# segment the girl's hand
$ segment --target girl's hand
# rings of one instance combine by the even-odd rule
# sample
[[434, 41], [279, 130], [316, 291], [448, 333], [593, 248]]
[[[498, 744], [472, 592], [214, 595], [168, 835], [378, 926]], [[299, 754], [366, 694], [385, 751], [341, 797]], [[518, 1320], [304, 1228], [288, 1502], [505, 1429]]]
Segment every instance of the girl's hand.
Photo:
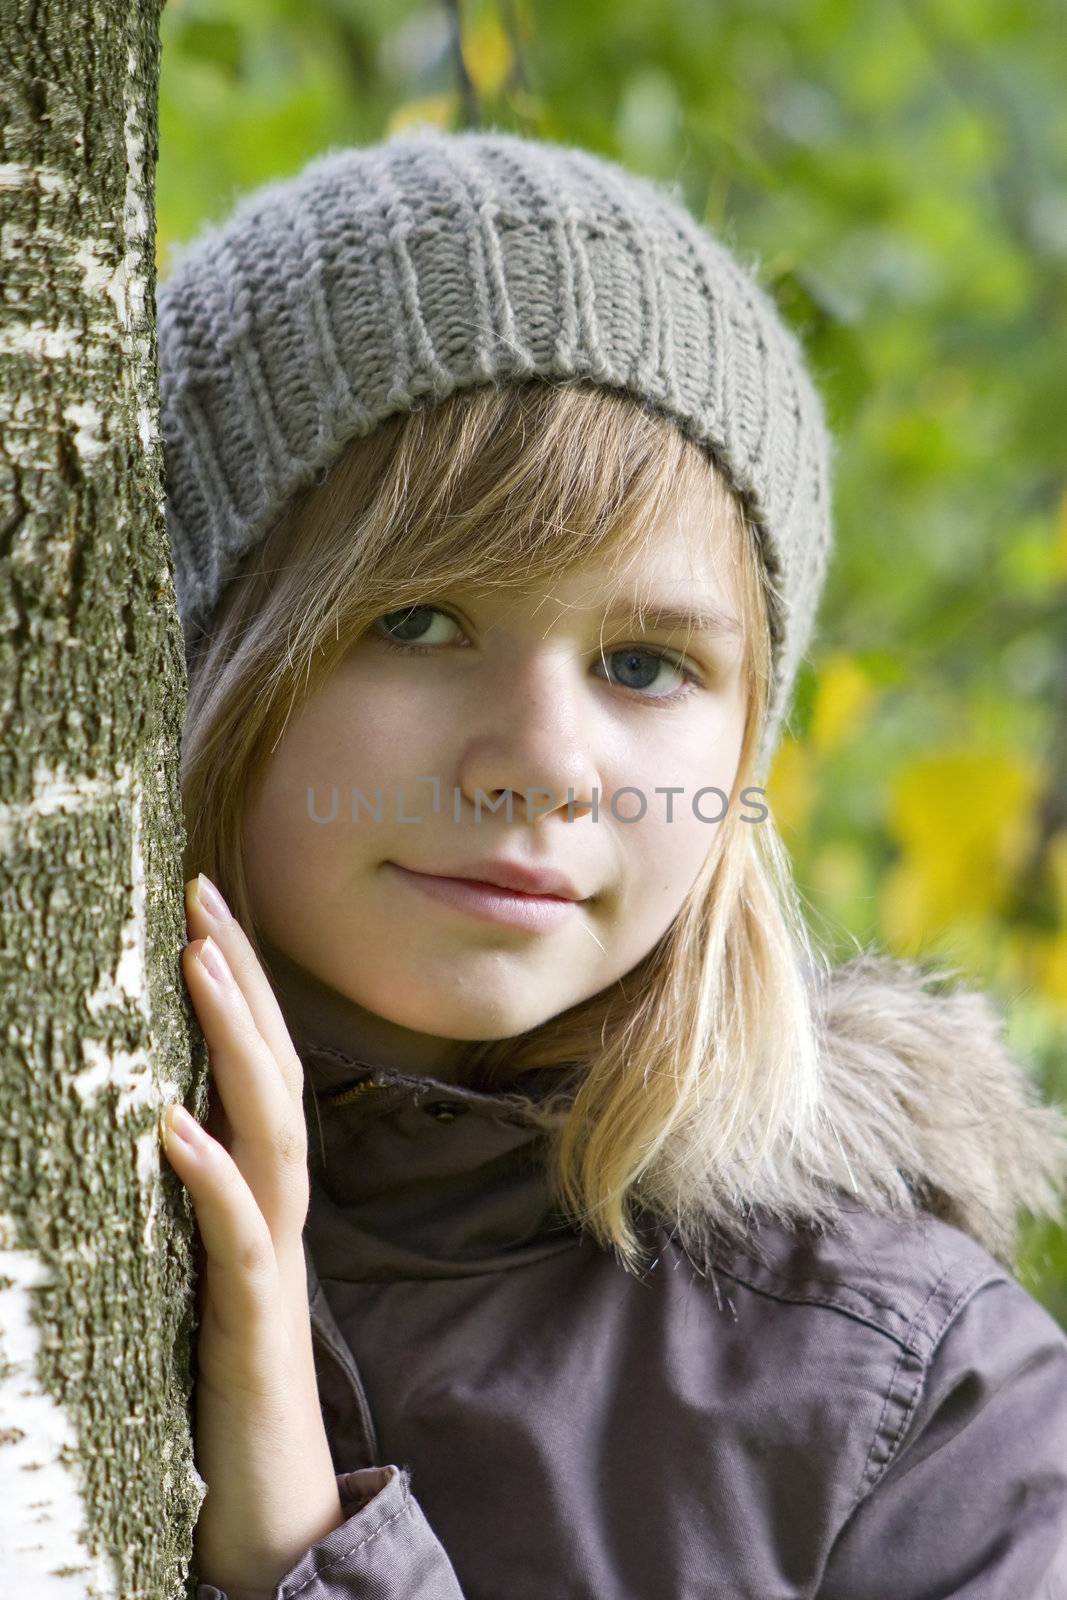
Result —
[[302, 1234], [309, 1203], [306, 1127], [302, 1101], [303, 1071], [275, 995], [243, 931], [204, 875], [185, 884], [187, 927], [193, 938], [183, 949], [183, 974], [209, 1049], [211, 1077], [208, 1117], [203, 1128], [180, 1107], [170, 1106], [163, 1119], [166, 1156], [190, 1193], [199, 1231], [196, 1461], [208, 1488], [194, 1536], [200, 1580], [220, 1587], [231, 1600], [267, 1596], [303, 1552], [344, 1520], [319, 1403], [311, 1336]]

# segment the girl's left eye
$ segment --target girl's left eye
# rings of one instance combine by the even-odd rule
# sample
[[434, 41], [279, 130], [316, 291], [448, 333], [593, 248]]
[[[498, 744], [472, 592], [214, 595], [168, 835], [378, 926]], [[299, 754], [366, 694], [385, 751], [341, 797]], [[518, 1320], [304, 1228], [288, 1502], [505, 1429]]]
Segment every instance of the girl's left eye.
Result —
[[[646, 700], [675, 702], [689, 696], [700, 685], [696, 675], [669, 653], [654, 648], [632, 645], [605, 652], [598, 660], [606, 662], [624, 661], [623, 671], [639, 682], [621, 682], [620, 687]], [[426, 645], [420, 635], [419, 642], [398, 640], [390, 633], [381, 631], [382, 623], [414, 633], [426, 628], [427, 619], [434, 615], [459, 628], [458, 623], [440, 608], [423, 605], [381, 614], [372, 625], [376, 637], [388, 648], [407, 654], [430, 654], [431, 645]], [[657, 678], [663, 668], [682, 676], [683, 686], [669, 693], [650, 695], [644, 692]], [[431, 643], [440, 645], [450, 641], [437, 639]], [[639, 665], [643, 657], [645, 666]], [[390, 624], [388, 619], [398, 619]]]

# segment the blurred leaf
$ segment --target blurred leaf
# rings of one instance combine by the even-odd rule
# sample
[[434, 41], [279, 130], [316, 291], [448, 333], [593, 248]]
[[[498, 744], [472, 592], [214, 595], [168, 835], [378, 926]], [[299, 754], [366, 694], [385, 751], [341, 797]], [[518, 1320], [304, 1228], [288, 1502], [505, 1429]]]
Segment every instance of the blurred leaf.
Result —
[[1047, 864], [1055, 903], [1065, 930], [1067, 930], [1067, 828], [1061, 828], [1054, 833], [1048, 843], [1047, 850]]
[[1044, 511], [1017, 518], [1013, 526], [1011, 539], [1005, 543], [999, 554], [998, 575], [1019, 594], [1040, 598], [1048, 596], [1049, 586], [1062, 577], [1067, 577], [1067, 495], [1057, 518]]
[[917, 757], [903, 764], [893, 778], [889, 829], [902, 848], [899, 864], [888, 872], [883, 883], [883, 918], [893, 941], [909, 947], [961, 920], [986, 917], [1000, 909], [1034, 841], [1034, 804], [1040, 788], [1037, 767], [1003, 751], [967, 750]]
[[624, 87], [616, 119], [616, 125], [621, 148], [631, 156], [652, 168], [665, 166], [675, 149], [682, 122], [682, 113], [677, 88], [672, 76], [655, 65], [646, 67], [631, 75]]
[[1041, 979], [1042, 988], [1047, 997], [1054, 1002], [1067, 1014], [1067, 929], [1047, 939], [1042, 966]]
[[1056, 537], [1051, 568], [1052, 575], [1067, 580], [1067, 488], [1061, 494], [1059, 502], [1056, 523]]
[[398, 106], [390, 116], [386, 126], [386, 135], [391, 135], [402, 129], [412, 130], [421, 125], [434, 126], [448, 129], [452, 127], [459, 108], [459, 96], [455, 93], [448, 93], [411, 102]]
[[814, 758], [809, 746], [786, 734], [777, 749], [766, 785], [766, 798], [782, 836], [801, 833], [805, 827], [815, 798]]
[[832, 918], [848, 927], [855, 925], [858, 904], [869, 892], [869, 874], [867, 857], [859, 844], [843, 841], [834, 841], [816, 850], [808, 876], [808, 884], [814, 890]]
[[819, 676], [809, 736], [819, 756], [826, 754], [855, 732], [862, 723], [876, 696], [876, 692], [867, 674], [853, 656], [839, 653], [828, 658], [823, 664]]
[[467, 71], [478, 93], [485, 98], [494, 98], [504, 86], [513, 68], [514, 62], [511, 44], [496, 15], [489, 12], [471, 26], [462, 30], [462, 52]]
[[197, 57], [225, 70], [232, 78], [237, 76], [242, 56], [242, 34], [236, 22], [220, 18], [194, 17], [184, 25], [181, 41], [183, 50], [191, 57]]

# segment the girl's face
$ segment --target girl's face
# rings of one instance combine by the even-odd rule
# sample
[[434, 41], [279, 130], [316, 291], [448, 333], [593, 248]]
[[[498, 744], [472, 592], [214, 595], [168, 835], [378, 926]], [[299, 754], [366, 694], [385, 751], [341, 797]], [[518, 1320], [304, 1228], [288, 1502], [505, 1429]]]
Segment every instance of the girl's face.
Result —
[[[417, 609], [383, 612], [319, 691], [294, 711], [246, 810], [243, 845], [252, 908], [295, 1042], [314, 1040], [384, 1065], [446, 1077], [464, 1042], [520, 1035], [604, 989], [640, 963], [670, 926], [708, 855], [737, 772], [745, 714], [741, 631], [728, 572], [704, 525], [674, 512], [644, 557], [614, 583], [607, 566], [589, 564], [578, 576], [524, 592], [429, 593]], [[465, 903], [427, 892], [434, 882], [488, 859], [563, 874], [579, 897], [538, 922], [491, 920]], [[694, 608], [724, 617], [720, 628], [627, 620], [625, 610], [641, 599], [649, 609]]]

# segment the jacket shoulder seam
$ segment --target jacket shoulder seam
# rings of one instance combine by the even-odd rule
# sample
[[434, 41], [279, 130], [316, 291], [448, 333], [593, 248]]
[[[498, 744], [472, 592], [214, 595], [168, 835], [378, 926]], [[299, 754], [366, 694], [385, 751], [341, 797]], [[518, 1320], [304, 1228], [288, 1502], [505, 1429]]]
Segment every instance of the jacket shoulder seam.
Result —
[[[940, 1302], [940, 1315], [932, 1321], [920, 1348], [910, 1340], [904, 1342], [889, 1382], [881, 1411], [850, 1508], [850, 1514], [869, 1495], [897, 1455], [917, 1409], [933, 1357], [945, 1334], [965, 1306], [981, 1288], [1002, 1280], [1004, 1274], [991, 1272], [977, 1273], [958, 1284], [953, 1295], [951, 1269], [946, 1269], [913, 1319], [913, 1325], [926, 1316], [935, 1301]], [[892, 1408], [899, 1412], [895, 1426], [889, 1423]]]
[[[868, 1291], [834, 1279], [814, 1280], [810, 1289], [801, 1288], [794, 1278], [752, 1258], [747, 1274], [735, 1259], [729, 1266], [716, 1258], [714, 1269], [766, 1297], [786, 1303], [819, 1305], [838, 1312], [864, 1324], [921, 1357], [930, 1354], [952, 1314], [951, 1309], [940, 1323], [931, 1314], [951, 1293], [954, 1307], [959, 1294], [974, 1292], [986, 1284], [1003, 1280], [1007, 1275], [997, 1263], [956, 1263], [945, 1268], [910, 1317], [897, 1306]], [[953, 1281], [959, 1285], [958, 1291], [951, 1289]]]

